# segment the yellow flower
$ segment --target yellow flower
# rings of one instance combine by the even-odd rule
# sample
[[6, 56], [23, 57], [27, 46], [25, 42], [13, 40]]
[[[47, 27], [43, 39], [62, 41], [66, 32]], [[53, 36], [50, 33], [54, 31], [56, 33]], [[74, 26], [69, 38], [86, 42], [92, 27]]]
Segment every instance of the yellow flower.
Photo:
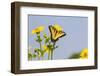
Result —
[[88, 57], [88, 49], [86, 48], [84, 48], [80, 54], [80, 58], [83, 59], [87, 59]]
[[32, 34], [39, 33], [44, 30], [44, 26], [40, 26], [32, 30]]
[[53, 27], [55, 27], [57, 31], [63, 31], [63, 28], [58, 24], [54, 24]]
[[44, 45], [43, 48], [46, 52], [49, 52], [50, 50], [48, 46]]

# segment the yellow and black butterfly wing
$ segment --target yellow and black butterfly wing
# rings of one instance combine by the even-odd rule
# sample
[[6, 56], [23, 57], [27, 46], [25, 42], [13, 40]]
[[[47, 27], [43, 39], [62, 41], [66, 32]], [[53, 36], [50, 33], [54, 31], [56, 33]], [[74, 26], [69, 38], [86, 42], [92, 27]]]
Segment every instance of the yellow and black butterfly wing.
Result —
[[58, 31], [55, 36], [55, 40], [56, 38], [57, 40], [62, 37], [66, 35], [66, 33], [62, 31]]
[[53, 26], [49, 26], [49, 28], [51, 35], [51, 39], [52, 41], [56, 41], [60, 38], [66, 35], [66, 33], [62, 31], [57, 31]]
[[56, 40], [54, 38], [55, 31], [56, 32], [54, 27], [50, 26], [49, 25], [49, 29], [51, 36], [51, 41], [52, 41]]
[[53, 26], [49, 26], [49, 28], [51, 35], [51, 39], [52, 41], [56, 41], [58, 39], [55, 37], [57, 33], [57, 31]]

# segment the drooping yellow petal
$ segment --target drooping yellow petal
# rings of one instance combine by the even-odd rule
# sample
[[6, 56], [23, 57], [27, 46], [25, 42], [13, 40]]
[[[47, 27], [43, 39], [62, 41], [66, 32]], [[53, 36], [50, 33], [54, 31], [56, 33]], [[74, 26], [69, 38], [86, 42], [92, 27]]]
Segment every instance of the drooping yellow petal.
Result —
[[84, 48], [80, 54], [80, 58], [83, 59], [87, 59], [88, 57], [88, 49], [86, 48]]
[[32, 35], [33, 34], [37, 33], [38, 29], [33, 29], [32, 31]]
[[44, 30], [44, 26], [40, 26], [32, 30], [32, 34], [38, 33], [43, 31]]
[[49, 52], [51, 50], [45, 45], [44, 44], [43, 49], [47, 52]]
[[59, 24], [55, 24], [53, 25], [56, 30], [59, 31], [63, 31], [63, 29]]
[[38, 28], [39, 32], [43, 31], [44, 30], [44, 26], [39, 26]]

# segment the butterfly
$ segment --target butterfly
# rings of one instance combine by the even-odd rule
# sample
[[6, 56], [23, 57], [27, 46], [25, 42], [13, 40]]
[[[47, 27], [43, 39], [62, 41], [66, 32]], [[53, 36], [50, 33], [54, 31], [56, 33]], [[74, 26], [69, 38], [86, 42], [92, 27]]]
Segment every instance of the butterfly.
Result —
[[51, 41], [54, 42], [58, 40], [60, 40], [58, 39], [66, 35], [66, 33], [65, 32], [61, 30], [57, 30], [55, 27], [50, 25], [49, 28], [51, 36]]

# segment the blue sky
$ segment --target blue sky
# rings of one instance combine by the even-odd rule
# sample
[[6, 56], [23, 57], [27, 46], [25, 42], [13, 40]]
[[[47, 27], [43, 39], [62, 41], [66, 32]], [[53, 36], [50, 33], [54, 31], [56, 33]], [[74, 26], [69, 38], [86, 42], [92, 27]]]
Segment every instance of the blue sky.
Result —
[[[40, 46], [39, 45], [36, 41], [35, 43], [34, 37], [35, 39], [36, 35], [32, 35], [31, 33], [32, 29], [33, 29], [41, 25], [44, 25], [45, 26], [45, 30], [41, 33], [41, 37], [43, 33], [45, 33], [49, 35], [50, 35], [48, 27], [50, 25], [57, 24], [61, 25], [64, 31], [64, 33], [65, 31], [67, 35], [60, 39], [59, 40], [57, 43], [57, 45], [60, 47], [58, 48], [54, 51], [54, 55], [53, 59], [64, 59], [68, 58], [71, 54], [76, 53], [80, 51], [84, 48], [87, 48], [88, 46], [88, 18], [86, 17], [77, 17], [73, 16], [75, 17], [71, 16], [51, 16], [35, 15], [29, 15], [28, 18], [28, 23], [29, 37], [28, 39], [29, 47], [31, 47], [31, 52], [33, 52], [33, 49]], [[45, 57], [46, 59], [46, 56]]]

